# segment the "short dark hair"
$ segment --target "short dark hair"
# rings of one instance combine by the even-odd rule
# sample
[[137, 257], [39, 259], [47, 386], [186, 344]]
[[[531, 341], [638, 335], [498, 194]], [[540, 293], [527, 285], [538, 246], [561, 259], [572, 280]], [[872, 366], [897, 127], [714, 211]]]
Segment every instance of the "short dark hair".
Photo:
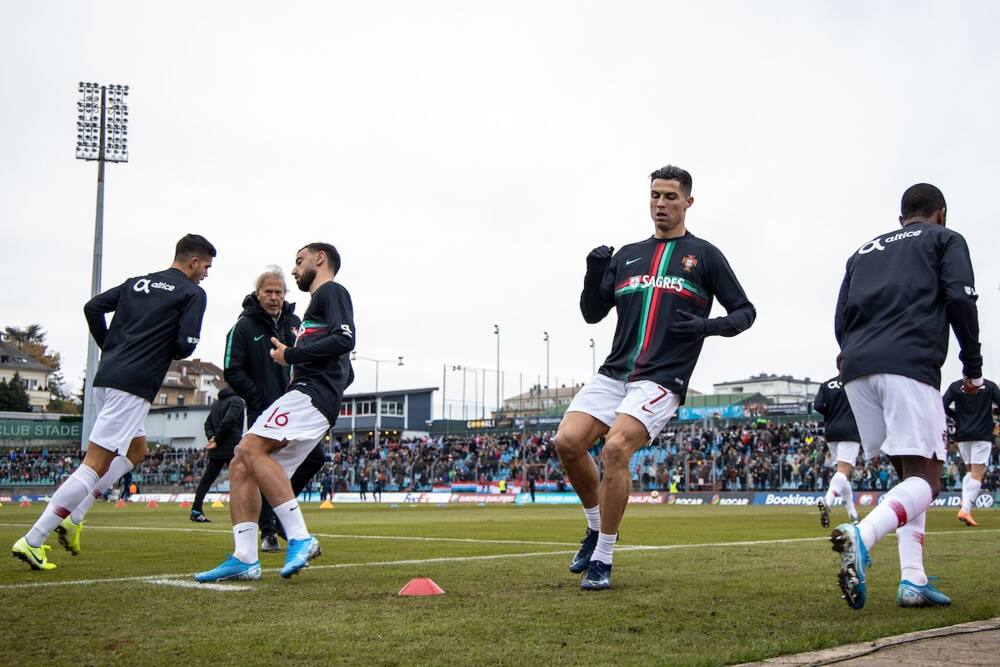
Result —
[[216, 256], [216, 249], [207, 239], [200, 235], [192, 234], [187, 234], [178, 241], [175, 248], [175, 260], [186, 260], [192, 257], [207, 258]]
[[341, 265], [341, 258], [339, 253], [335, 247], [331, 244], [322, 242], [312, 242], [300, 248], [299, 252], [306, 249], [314, 253], [323, 251], [333, 266], [335, 274], [339, 273]]
[[906, 220], [917, 215], [929, 216], [938, 210], [946, 208], [946, 203], [942, 192], [933, 185], [925, 183], [919, 183], [909, 187], [903, 194], [901, 202], [901, 217]]
[[692, 178], [689, 172], [679, 167], [672, 165], [668, 165], [656, 170], [650, 174], [650, 181], [658, 179], [665, 180], [674, 180], [678, 181], [682, 189], [688, 197], [692, 190]]

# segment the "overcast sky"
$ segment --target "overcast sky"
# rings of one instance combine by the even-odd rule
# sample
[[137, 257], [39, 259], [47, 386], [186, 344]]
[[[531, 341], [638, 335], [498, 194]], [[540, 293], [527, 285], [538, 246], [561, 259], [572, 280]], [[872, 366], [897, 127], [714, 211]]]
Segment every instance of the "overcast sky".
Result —
[[[405, 355], [405, 367], [381, 366], [380, 388], [440, 386], [444, 364], [495, 368], [497, 322], [507, 395], [545, 376], [544, 330], [551, 334], [551, 383], [589, 377], [593, 336], [600, 361], [610, 348], [615, 314], [597, 326], [585, 325], [577, 307], [587, 252], [599, 243], [619, 247], [651, 235], [647, 174], [669, 162], [693, 173], [695, 203], [687, 227], [724, 251], [759, 313], [755, 326], [735, 339], [709, 339], [690, 385], [699, 389], [764, 371], [827, 378], [834, 370], [833, 310], [846, 258], [865, 241], [897, 225], [899, 197], [906, 186], [925, 180], [941, 187], [949, 203], [949, 225], [967, 237], [976, 269], [986, 373], [993, 375], [1000, 302], [1000, 271], [990, 253], [1000, 151], [997, 27], [1000, 5], [990, 2], [432, 2], [310, 3], [198, 2], [4, 2], [0, 3], [0, 215], [2, 247], [0, 325], [42, 324], [74, 384], [84, 372], [87, 334], [81, 308], [89, 296], [97, 164], [74, 160], [77, 81], [130, 84], [130, 163], [107, 168], [103, 288], [170, 264], [174, 241], [188, 231], [206, 235], [220, 251], [204, 287], [210, 300], [196, 357], [221, 363], [225, 338], [256, 275], [270, 262], [290, 270], [296, 249], [310, 240], [332, 241], [344, 256], [340, 279], [354, 298], [359, 354], [381, 358]], [[374, 364], [358, 363], [355, 391], [374, 388]], [[448, 399], [460, 413], [461, 373], [448, 373]], [[960, 375], [954, 341], [944, 377]], [[496, 387], [491, 373], [486, 390], [492, 407]], [[308, 295], [295, 293], [301, 315]]]

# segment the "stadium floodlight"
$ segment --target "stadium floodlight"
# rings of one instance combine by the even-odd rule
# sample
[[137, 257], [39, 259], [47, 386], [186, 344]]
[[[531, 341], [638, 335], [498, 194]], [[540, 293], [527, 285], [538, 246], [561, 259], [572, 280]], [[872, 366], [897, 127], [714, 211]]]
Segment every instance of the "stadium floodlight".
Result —
[[126, 99], [129, 93], [129, 86], [114, 84], [105, 86], [88, 82], [80, 82], [78, 86], [79, 98], [77, 105], [77, 137], [76, 158], [89, 161], [99, 161], [123, 163], [128, 161], [128, 118], [129, 112]]
[[[126, 100], [129, 93], [129, 86], [116, 84], [106, 85], [81, 81], [78, 85], [76, 159], [98, 162], [98, 175], [91, 294], [92, 298], [101, 292], [101, 280], [103, 245], [104, 167], [106, 162], [124, 163], [128, 161], [128, 106]], [[84, 416], [81, 434], [81, 450], [86, 448], [90, 431], [96, 418], [92, 388], [98, 362], [98, 350], [95, 342], [88, 334], [88, 349], [84, 393]]]

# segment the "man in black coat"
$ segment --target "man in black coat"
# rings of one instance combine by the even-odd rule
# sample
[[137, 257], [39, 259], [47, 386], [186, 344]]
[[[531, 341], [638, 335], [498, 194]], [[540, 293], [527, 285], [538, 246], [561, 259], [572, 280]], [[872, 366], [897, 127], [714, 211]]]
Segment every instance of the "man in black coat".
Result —
[[229, 386], [220, 391], [218, 399], [212, 406], [204, 426], [208, 442], [208, 463], [197, 488], [190, 516], [191, 520], [197, 522], [209, 522], [203, 511], [203, 503], [205, 496], [224, 466], [227, 466], [234, 456], [234, 451], [242, 436], [245, 406], [244, 402]]
[[[224, 363], [224, 379], [247, 403], [247, 424], [252, 425], [264, 409], [284, 394], [290, 381], [289, 368], [275, 363], [271, 357], [271, 337], [276, 338], [284, 345], [293, 346], [302, 321], [293, 312], [295, 306], [284, 301], [287, 289], [283, 274], [277, 266], [273, 266], [257, 278], [255, 291], [244, 298], [242, 314], [227, 336]], [[326, 462], [321, 441], [291, 476], [292, 489], [297, 496]], [[281, 551], [276, 535], [279, 527], [270, 504], [262, 497], [262, 510], [258, 521], [262, 535], [261, 550], [267, 552]]]

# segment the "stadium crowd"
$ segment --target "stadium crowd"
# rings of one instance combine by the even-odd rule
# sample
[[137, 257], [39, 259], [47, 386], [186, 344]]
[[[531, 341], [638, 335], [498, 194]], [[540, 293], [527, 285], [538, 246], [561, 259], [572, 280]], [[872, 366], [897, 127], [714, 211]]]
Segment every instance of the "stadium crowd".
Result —
[[[654, 443], [636, 453], [630, 462], [635, 490], [703, 491], [824, 490], [835, 469], [817, 422], [783, 424], [747, 424], [707, 429], [695, 427], [664, 431]], [[553, 433], [437, 437], [433, 439], [357, 443], [333, 440], [327, 445], [328, 464], [312, 483], [311, 490], [324, 496], [333, 491], [357, 491], [363, 482], [386, 490], [427, 491], [434, 485], [495, 482], [504, 479], [517, 483], [533, 477], [543, 488], [566, 489], [567, 482], [555, 449]], [[0, 458], [0, 486], [57, 485], [81, 463], [80, 453], [75, 451], [42, 449], [10, 449]], [[191, 489], [196, 485], [208, 460], [204, 449], [179, 449], [153, 444], [143, 464], [137, 468], [134, 480], [144, 488]], [[897, 479], [887, 460], [880, 459], [855, 469], [853, 484], [857, 490], [887, 490]], [[964, 466], [952, 445], [942, 478], [944, 490], [960, 490]], [[992, 458], [983, 488], [996, 489], [1000, 484], [1000, 468]], [[600, 444], [591, 451], [600, 465]]]

